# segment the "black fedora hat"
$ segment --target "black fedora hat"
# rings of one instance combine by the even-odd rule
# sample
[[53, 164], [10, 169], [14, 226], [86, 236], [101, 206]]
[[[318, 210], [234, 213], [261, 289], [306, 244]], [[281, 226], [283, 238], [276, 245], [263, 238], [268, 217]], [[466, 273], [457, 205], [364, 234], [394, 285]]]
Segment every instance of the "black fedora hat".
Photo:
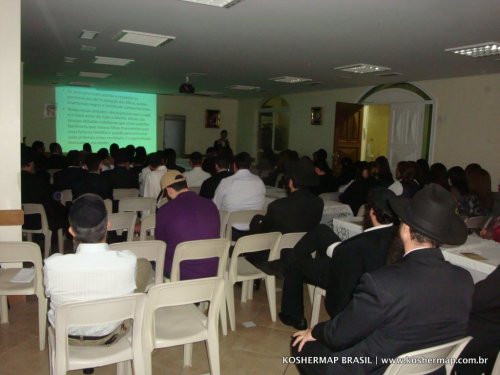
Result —
[[389, 203], [391, 207], [401, 220], [417, 232], [435, 241], [440, 244], [459, 245], [463, 244], [467, 238], [467, 229], [464, 222], [456, 213], [456, 205], [450, 193], [440, 186], [436, 184], [431, 184], [418, 191], [411, 200], [405, 198], [397, 197], [390, 199]]
[[298, 161], [289, 161], [285, 164], [285, 168], [286, 174], [293, 182], [295, 187], [299, 188], [314, 187], [319, 185], [319, 178], [314, 171], [314, 166], [311, 160], [306, 159], [302, 159]]

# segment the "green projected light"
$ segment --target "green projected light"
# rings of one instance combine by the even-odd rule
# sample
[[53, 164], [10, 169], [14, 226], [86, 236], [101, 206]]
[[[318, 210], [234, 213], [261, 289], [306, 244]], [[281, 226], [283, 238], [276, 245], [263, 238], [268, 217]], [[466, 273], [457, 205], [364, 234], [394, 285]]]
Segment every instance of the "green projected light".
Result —
[[156, 95], [126, 92], [97, 90], [91, 88], [69, 87], [56, 87], [56, 106], [57, 110], [56, 129], [57, 142], [61, 144], [64, 151], [75, 149], [80, 150], [85, 142], [91, 143], [94, 152], [103, 147], [108, 148], [111, 143], [116, 143], [121, 147], [131, 144], [135, 146], [144, 146], [148, 153], [156, 151], [157, 147], [156, 134]]

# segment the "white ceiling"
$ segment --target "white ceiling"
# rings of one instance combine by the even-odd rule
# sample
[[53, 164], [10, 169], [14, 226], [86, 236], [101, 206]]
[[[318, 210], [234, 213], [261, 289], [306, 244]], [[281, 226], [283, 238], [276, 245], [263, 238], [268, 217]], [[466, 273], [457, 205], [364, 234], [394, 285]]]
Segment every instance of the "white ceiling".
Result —
[[[198, 92], [206, 91], [219, 92], [225, 97], [238, 98], [398, 82], [495, 73], [500, 73], [500, 55], [478, 58], [465, 57], [443, 52], [446, 48], [500, 40], [500, 0], [245, 0], [227, 9], [195, 4], [176, 0], [22, 0], [22, 59], [24, 63], [24, 84], [66, 84], [72, 81], [94, 82], [94, 87], [164, 94], [175, 94], [188, 73], [205, 73], [190, 77]], [[175, 36], [176, 40], [157, 48], [116, 42], [114, 38], [122, 29]], [[336, 67], [356, 63], [369, 63], [388, 67], [402, 76], [379, 77], [375, 74], [358, 75], [336, 71]], [[122, 68], [92, 64], [94, 56], [101, 56], [134, 59], [134, 63]], [[289, 84], [272, 82], [268, 79], [284, 75], [310, 78], [315, 83]], [[260, 86], [264, 92], [243, 92], [231, 90], [226, 87], [234, 84]], [[108, 79], [79, 78], [79, 71], [112, 73]], [[79, 40], [81, 30], [100, 31], [95, 40]], [[82, 44], [96, 46], [95, 52], [79, 51]], [[64, 57], [77, 57], [75, 63], [64, 63]]]

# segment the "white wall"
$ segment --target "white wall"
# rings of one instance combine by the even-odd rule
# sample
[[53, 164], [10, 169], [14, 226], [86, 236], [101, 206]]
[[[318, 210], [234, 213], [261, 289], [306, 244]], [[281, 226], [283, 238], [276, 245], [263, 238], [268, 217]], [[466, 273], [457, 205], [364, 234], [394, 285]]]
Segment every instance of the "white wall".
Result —
[[[2, 135], [0, 139], [0, 157], [2, 161], [2, 182], [0, 186], [0, 210], [9, 209], [21, 209], [20, 178], [20, 164], [21, 92], [20, 31], [20, 0], [0, 1], [0, 43], [2, 50], [0, 61], [0, 122], [2, 129]], [[21, 241], [21, 226], [5, 226], [0, 228], [0, 241]]]

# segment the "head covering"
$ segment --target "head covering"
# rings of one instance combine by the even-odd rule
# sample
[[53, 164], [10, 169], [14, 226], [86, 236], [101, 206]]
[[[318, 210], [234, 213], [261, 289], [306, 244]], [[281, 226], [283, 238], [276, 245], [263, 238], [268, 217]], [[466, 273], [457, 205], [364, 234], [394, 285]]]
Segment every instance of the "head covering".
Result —
[[423, 235], [435, 241], [440, 244], [459, 245], [463, 244], [467, 238], [467, 229], [464, 222], [456, 213], [456, 205], [450, 193], [440, 186], [432, 183], [417, 192], [411, 200], [400, 197], [391, 198], [389, 201], [391, 207], [401, 220], [418, 233]]
[[367, 201], [368, 205], [374, 208], [378, 208], [384, 211], [391, 211], [389, 204], [389, 200], [396, 197], [393, 191], [383, 187], [375, 187], [370, 190], [367, 196]]
[[306, 187], [316, 187], [319, 183], [319, 178], [314, 171], [314, 166], [312, 162], [308, 159], [302, 159], [298, 161], [290, 161], [286, 162], [285, 167], [286, 175], [293, 181], [295, 188]]
[[186, 181], [186, 179], [179, 171], [175, 170], [169, 170], [163, 175], [161, 180], [160, 183], [161, 189], [164, 189], [173, 184], [177, 182], [184, 181]]
[[95, 194], [84, 194], [73, 201], [69, 211], [69, 222], [72, 227], [81, 228], [94, 228], [103, 222], [107, 217], [107, 211], [104, 202], [101, 197]]

